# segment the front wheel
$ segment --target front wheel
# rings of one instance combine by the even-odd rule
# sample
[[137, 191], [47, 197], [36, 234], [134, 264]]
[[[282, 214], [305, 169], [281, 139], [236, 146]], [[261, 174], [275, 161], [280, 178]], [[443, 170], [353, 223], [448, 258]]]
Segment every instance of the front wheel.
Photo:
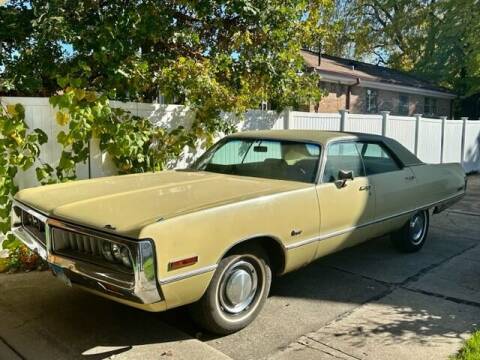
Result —
[[428, 210], [421, 210], [413, 214], [408, 223], [406, 224], [400, 229], [392, 234], [391, 236], [393, 244], [402, 252], [410, 252], [408, 253], [419, 251], [423, 247], [428, 233], [429, 221], [429, 214]]
[[262, 248], [252, 248], [230, 255], [221, 260], [209, 286], [201, 299], [191, 306], [192, 317], [198, 324], [207, 330], [217, 334], [223, 335], [235, 332], [245, 327], [254, 320], [264, 305], [270, 289], [272, 275], [268, 259]]

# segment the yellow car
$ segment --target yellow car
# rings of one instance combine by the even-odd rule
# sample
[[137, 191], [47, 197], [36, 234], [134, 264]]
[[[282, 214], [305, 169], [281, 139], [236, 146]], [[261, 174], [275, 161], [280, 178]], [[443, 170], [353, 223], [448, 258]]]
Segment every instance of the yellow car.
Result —
[[270, 288], [272, 274], [280, 275], [306, 265], [316, 259], [372, 238], [391, 233], [393, 242], [400, 250], [408, 252], [418, 251], [426, 241], [430, 213], [440, 212], [465, 194], [466, 176], [459, 164], [424, 164], [395, 140], [375, 135], [320, 131], [283, 130], [244, 132], [225, 137], [211, 148], [189, 169], [91, 179], [22, 190], [15, 197], [12, 228], [17, 237], [48, 261], [54, 274], [64, 282], [134, 307], [150, 311], [160, 311], [190, 304], [194, 320], [206, 329], [219, 334], [227, 334], [243, 328], [255, 318], [265, 303]]

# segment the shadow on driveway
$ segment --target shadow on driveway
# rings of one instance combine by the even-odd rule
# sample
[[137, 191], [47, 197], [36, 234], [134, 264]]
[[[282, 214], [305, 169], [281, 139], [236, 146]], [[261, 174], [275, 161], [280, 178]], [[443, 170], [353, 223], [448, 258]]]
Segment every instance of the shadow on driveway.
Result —
[[[275, 280], [267, 304], [256, 321], [244, 330], [226, 337], [212, 337], [202, 333], [191, 321], [185, 307], [160, 314], [142, 312], [75, 289], [68, 289], [48, 273], [36, 273], [0, 276], [0, 337], [27, 359], [62, 359], [67, 358], [100, 359], [129, 352], [134, 356], [132, 349], [148, 346], [152, 348], [152, 353], [161, 356], [163, 347], [157, 349], [156, 345], [190, 340], [196, 336], [209, 345], [236, 359], [264, 357], [277, 351], [298, 338], [350, 313], [361, 304], [374, 301], [379, 304], [389, 299], [388, 294], [394, 293], [397, 288], [413, 282], [425, 274], [479, 244], [480, 222], [477, 217], [451, 213], [445, 213], [433, 217], [429, 238], [421, 252], [407, 255], [396, 252], [386, 238], [378, 239], [324, 258], [305, 268]], [[404, 291], [420, 293], [432, 300], [422, 303], [409, 301], [414, 297], [403, 296], [397, 308], [398, 321], [390, 319], [388, 314], [375, 314], [382, 320], [378, 327], [368, 330], [407, 345], [411, 342], [421, 342], [424, 334], [442, 338], [455, 337], [473, 325], [469, 318], [461, 314], [463, 308], [443, 307], [436, 302], [445, 301], [440, 294], [430, 295], [421, 293], [423, 287]], [[441, 326], [453, 316], [457, 319], [458, 328]], [[353, 336], [362, 328], [349, 330]], [[412, 335], [407, 337], [401, 336], [406, 332]]]

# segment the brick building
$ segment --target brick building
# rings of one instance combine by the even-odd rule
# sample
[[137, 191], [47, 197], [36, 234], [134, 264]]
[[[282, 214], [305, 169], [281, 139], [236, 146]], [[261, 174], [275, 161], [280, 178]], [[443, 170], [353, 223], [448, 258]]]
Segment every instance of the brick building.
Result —
[[452, 116], [452, 102], [456, 95], [439, 86], [411, 75], [384, 67], [347, 59], [326, 55], [319, 57], [317, 53], [302, 50], [302, 54], [308, 66], [321, 75], [321, 87], [329, 93], [317, 104], [311, 104], [307, 110], [313, 112], [336, 112], [341, 109], [347, 109], [352, 113], [378, 113], [382, 111], [390, 111], [392, 115], [400, 115], [411, 116], [418, 113], [428, 117]]

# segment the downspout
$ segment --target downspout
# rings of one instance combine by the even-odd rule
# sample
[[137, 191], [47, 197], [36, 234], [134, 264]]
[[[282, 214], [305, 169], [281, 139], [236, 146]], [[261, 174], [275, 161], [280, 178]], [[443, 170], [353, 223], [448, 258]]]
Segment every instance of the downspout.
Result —
[[359, 85], [360, 83], [360, 78], [356, 78], [355, 83], [347, 86], [346, 97], [346, 101], [345, 108], [346, 110], [350, 110], [350, 102], [351, 92], [352, 88]]

